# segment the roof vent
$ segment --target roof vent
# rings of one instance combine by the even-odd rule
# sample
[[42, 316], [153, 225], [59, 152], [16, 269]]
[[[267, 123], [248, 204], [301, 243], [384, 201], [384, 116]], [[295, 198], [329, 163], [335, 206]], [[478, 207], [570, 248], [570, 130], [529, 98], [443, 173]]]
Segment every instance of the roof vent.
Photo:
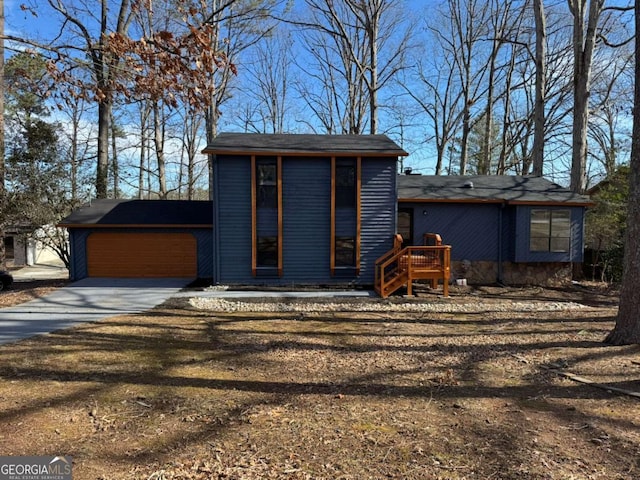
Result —
[[411, 167], [407, 167], [406, 169], [405, 167], [404, 174], [407, 175], [411, 175], [412, 171], [412, 168]]
[[472, 181], [468, 180], [463, 184], [463, 188], [473, 189], [474, 187], [474, 185]]

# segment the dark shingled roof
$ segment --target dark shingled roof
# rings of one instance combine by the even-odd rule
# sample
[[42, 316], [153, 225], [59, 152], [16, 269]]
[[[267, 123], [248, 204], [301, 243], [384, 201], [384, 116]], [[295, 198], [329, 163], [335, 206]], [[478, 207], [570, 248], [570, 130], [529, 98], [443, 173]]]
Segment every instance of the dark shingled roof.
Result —
[[211, 226], [213, 222], [213, 204], [209, 201], [163, 200], [142, 200], [105, 199], [101, 200], [94, 200], [76, 210], [60, 222], [60, 226], [70, 227], [88, 225], [99, 225], [103, 226], [118, 225], [147, 225], [170, 226], [174, 225], [205, 226]]
[[562, 187], [541, 177], [488, 175], [463, 176], [399, 175], [398, 180], [398, 195], [399, 201], [421, 201], [444, 202], [448, 201], [480, 203], [485, 202], [529, 203], [534, 204], [538, 203], [587, 205], [591, 203], [589, 197], [572, 192], [567, 188]]
[[303, 134], [261, 134], [239, 133], [221, 133], [203, 150], [203, 153], [218, 154], [241, 154], [294, 155], [298, 154], [323, 155], [385, 156], [405, 156], [409, 154], [385, 135], [325, 135]]

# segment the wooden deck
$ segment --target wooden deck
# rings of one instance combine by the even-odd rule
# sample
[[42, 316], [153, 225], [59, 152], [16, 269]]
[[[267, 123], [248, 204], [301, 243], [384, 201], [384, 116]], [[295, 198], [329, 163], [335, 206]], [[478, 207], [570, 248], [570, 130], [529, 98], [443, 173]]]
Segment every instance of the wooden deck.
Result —
[[412, 284], [414, 280], [431, 280], [431, 288], [437, 288], [439, 280], [442, 280], [444, 296], [448, 296], [448, 289], [450, 274], [450, 258], [451, 246], [442, 244], [440, 236], [436, 234], [424, 234], [425, 246], [411, 246], [402, 248], [402, 235], [397, 234], [394, 238], [394, 247], [376, 261], [375, 274], [375, 290], [381, 297], [385, 298], [400, 288], [406, 286], [408, 295], [412, 295]]

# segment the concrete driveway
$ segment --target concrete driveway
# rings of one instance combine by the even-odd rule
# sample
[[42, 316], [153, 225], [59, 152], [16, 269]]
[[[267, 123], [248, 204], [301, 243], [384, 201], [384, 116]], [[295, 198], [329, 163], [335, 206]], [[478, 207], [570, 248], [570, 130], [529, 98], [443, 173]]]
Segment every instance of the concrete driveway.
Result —
[[191, 282], [189, 279], [131, 279], [87, 278], [59, 289], [44, 297], [22, 304], [0, 310], [0, 344], [11, 342], [36, 335], [42, 334], [88, 322], [96, 321], [111, 316], [142, 312], [152, 308], [174, 295]]

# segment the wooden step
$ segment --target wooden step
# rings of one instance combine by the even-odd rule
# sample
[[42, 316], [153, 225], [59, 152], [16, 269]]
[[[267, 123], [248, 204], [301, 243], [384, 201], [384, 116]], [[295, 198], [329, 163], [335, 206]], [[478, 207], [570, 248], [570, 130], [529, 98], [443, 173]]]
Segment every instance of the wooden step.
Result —
[[385, 284], [383, 291], [378, 293], [384, 298], [385, 298], [400, 288], [406, 285], [408, 280], [406, 273], [407, 272], [403, 272], [398, 274], [393, 278]]

